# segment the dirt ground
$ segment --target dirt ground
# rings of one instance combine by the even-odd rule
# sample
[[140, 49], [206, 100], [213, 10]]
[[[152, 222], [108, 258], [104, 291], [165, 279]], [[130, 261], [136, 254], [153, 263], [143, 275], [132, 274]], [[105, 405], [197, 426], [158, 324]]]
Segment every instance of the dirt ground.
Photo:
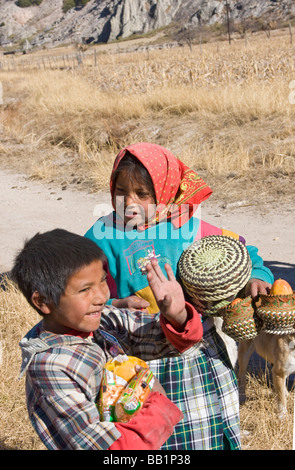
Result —
[[[0, 233], [1, 245], [0, 272], [8, 271], [12, 265], [14, 257], [26, 238], [33, 236], [37, 231], [41, 232], [59, 227], [82, 234], [93, 224], [98, 217], [111, 209], [109, 194], [100, 192], [95, 193], [69, 188], [65, 188], [55, 183], [46, 183], [28, 179], [26, 175], [18, 174], [3, 168], [0, 172], [0, 190], [1, 210]], [[287, 280], [295, 290], [295, 245], [294, 241], [295, 221], [295, 204], [277, 202], [254, 205], [242, 199], [232, 203], [222, 202], [217, 202], [212, 198], [203, 203], [201, 209], [201, 217], [208, 222], [220, 227], [230, 229], [244, 236], [248, 244], [259, 247], [259, 253], [273, 272], [276, 278], [281, 277]]]

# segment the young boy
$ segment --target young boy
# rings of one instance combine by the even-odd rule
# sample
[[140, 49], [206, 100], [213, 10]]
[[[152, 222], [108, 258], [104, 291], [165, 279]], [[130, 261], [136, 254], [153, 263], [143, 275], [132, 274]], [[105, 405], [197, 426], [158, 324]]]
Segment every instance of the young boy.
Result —
[[174, 426], [181, 421], [183, 416], [179, 408], [168, 399], [163, 388], [157, 380], [147, 400], [138, 414], [127, 423], [102, 422], [96, 405], [101, 383], [103, 366], [111, 357], [121, 353], [140, 357], [145, 360], [176, 356], [200, 343], [202, 338], [202, 326], [199, 316], [192, 306], [185, 302], [181, 287], [177, 282], [170, 267], [166, 266], [167, 278], [154, 261], [147, 268], [148, 281], [162, 312], [157, 315], [141, 314], [106, 306], [109, 296], [109, 290], [106, 280], [107, 260], [102, 250], [90, 239], [59, 229], [37, 235], [27, 242], [17, 257], [11, 275], [32, 307], [36, 309], [43, 318], [20, 342], [23, 357], [22, 374], [26, 371], [26, 388], [28, 412], [33, 426], [40, 438], [48, 449], [131, 450], [158, 450], [173, 433]]

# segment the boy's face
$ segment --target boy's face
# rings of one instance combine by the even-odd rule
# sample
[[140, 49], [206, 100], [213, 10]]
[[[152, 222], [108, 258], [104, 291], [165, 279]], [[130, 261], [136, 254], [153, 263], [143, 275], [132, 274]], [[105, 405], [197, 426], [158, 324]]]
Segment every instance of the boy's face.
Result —
[[117, 177], [114, 191], [113, 200], [116, 212], [124, 221], [124, 223], [130, 225], [131, 228], [141, 225], [148, 221], [155, 213], [155, 201], [153, 196], [151, 195], [142, 182], [138, 181], [131, 182], [125, 170], [122, 170]]
[[64, 334], [73, 329], [79, 331], [89, 333], [95, 330], [99, 327], [101, 318], [101, 313], [110, 295], [106, 279], [106, 272], [104, 271], [102, 261], [97, 260], [78, 271], [69, 278], [64, 294], [61, 296], [59, 304], [57, 308], [51, 308], [49, 313], [44, 315], [44, 328], [54, 333], [60, 334]]

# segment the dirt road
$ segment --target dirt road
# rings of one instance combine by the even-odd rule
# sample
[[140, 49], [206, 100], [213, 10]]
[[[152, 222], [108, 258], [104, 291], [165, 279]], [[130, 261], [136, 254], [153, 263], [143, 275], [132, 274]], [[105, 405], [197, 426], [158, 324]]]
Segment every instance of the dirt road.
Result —
[[[23, 175], [17, 175], [5, 170], [0, 170], [0, 190], [1, 210], [0, 233], [1, 245], [0, 272], [9, 270], [13, 262], [14, 257], [18, 250], [22, 247], [24, 240], [39, 231], [44, 231], [59, 227], [82, 234], [89, 228], [102, 212], [106, 213], [111, 209], [109, 196], [104, 193], [90, 194], [82, 191], [66, 189], [62, 190], [60, 186], [30, 180]], [[294, 208], [277, 205], [273, 207], [258, 207], [248, 206], [246, 200], [226, 205], [219, 204], [212, 205], [209, 200], [202, 205], [201, 211], [201, 218], [217, 226], [230, 229], [239, 233], [245, 237], [248, 244], [253, 244], [259, 248], [259, 253], [274, 273], [275, 277], [282, 277], [290, 282], [295, 290], [295, 244], [294, 240], [295, 224], [295, 213]]]

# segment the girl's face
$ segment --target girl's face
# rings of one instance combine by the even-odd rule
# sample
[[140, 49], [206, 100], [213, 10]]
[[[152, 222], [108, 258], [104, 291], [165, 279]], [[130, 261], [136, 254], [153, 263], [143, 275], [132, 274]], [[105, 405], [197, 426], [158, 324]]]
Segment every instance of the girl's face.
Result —
[[113, 202], [117, 215], [124, 220], [125, 225], [127, 225], [132, 229], [145, 223], [154, 215], [156, 210], [154, 198], [146, 188], [144, 184], [139, 181], [131, 181], [129, 176], [125, 170], [122, 170], [118, 175], [116, 180], [113, 197]]

